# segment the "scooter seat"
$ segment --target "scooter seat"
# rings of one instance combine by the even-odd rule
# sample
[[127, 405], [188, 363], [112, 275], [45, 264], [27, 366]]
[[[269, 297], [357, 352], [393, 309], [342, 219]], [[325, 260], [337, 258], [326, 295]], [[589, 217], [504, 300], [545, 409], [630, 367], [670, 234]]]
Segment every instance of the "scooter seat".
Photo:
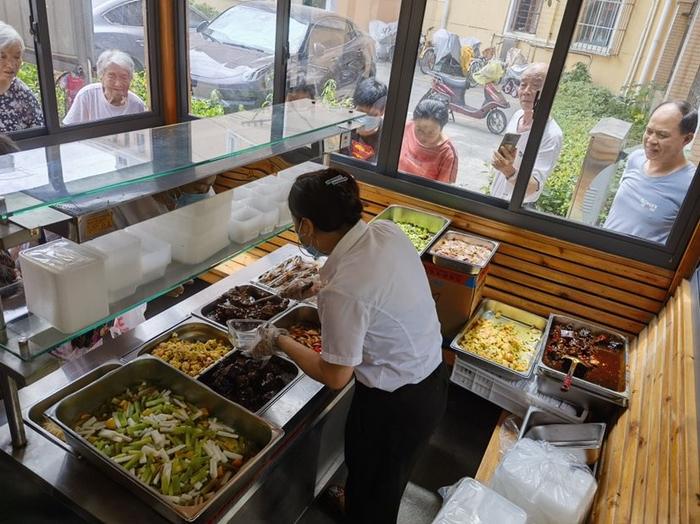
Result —
[[468, 86], [468, 79], [465, 77], [460, 77], [449, 75], [442, 73], [433, 73], [438, 77], [449, 87], [459, 90], [465, 90]]

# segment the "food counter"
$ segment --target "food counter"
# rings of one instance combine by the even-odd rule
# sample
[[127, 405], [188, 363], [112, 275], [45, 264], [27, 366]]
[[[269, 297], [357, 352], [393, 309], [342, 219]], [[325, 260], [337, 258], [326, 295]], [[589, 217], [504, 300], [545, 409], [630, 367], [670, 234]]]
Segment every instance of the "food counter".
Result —
[[[0, 427], [0, 460], [9, 461], [18, 471], [18, 479], [37, 482], [40, 487], [83, 517], [93, 520], [116, 522], [160, 521], [164, 519], [151, 507], [85, 460], [79, 458], [65, 445], [45, 434], [38, 426], [42, 422], [43, 410], [60, 399], [52, 394], [70, 385], [71, 393], [90, 383], [95, 376], [82, 377], [104, 364], [134, 361], [140, 352], [135, 350], [180, 322], [233, 287], [246, 284], [277, 264], [299, 252], [294, 246], [286, 246], [147, 321], [129, 333], [113, 340], [109, 340], [98, 350], [70, 363], [20, 391], [20, 398], [28, 442], [24, 448], [13, 449], [7, 423]], [[339, 392], [332, 392], [304, 374], [278, 397], [273, 399], [261, 415], [264, 420], [282, 429], [284, 433], [246, 487], [225, 503], [219, 512], [205, 515], [196, 522], [232, 521], [248, 522], [254, 519], [269, 520], [273, 512], [277, 521], [294, 521], [342, 462], [344, 418], [349, 404], [351, 385]], [[313, 465], [299, 469], [298, 464]]]

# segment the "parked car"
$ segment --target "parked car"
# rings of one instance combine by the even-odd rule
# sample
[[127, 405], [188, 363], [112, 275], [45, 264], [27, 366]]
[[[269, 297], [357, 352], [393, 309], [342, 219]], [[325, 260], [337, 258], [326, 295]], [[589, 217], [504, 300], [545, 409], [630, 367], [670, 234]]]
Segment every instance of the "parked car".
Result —
[[[246, 108], [259, 107], [272, 90], [276, 25], [276, 4], [270, 1], [254, 0], [231, 7], [210, 22], [204, 22], [190, 36], [190, 66], [193, 97], [209, 98], [213, 90], [217, 90], [226, 111], [235, 111], [241, 106]], [[340, 94], [351, 94], [359, 80], [376, 75], [374, 42], [371, 37], [362, 31], [351, 21], [341, 16], [321, 9], [292, 4], [289, 29], [289, 55], [287, 81], [289, 89], [304, 84], [315, 87], [316, 94], [320, 92], [327, 80], [334, 79]]]
[[[93, 60], [96, 61], [99, 54], [108, 49], [118, 49], [128, 54], [134, 61], [137, 70], [142, 70], [146, 62], [144, 48], [144, 33], [143, 0], [93, 0], [94, 54]], [[194, 29], [208, 20], [196, 7], [188, 6], [188, 25], [190, 29]]]

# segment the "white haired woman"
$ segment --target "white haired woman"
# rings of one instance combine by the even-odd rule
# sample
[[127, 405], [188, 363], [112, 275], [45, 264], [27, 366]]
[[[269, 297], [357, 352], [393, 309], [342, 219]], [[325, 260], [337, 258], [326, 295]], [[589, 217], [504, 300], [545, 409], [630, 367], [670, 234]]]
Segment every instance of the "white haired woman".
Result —
[[24, 49], [24, 43], [22, 38], [12, 26], [0, 21], [0, 133], [8, 133], [45, 125], [41, 106], [31, 91], [17, 76], [22, 64], [22, 56]]
[[83, 87], [77, 94], [71, 107], [63, 120], [63, 125], [70, 125], [77, 124], [142, 112], [146, 110], [144, 102], [135, 94], [129, 90], [134, 72], [134, 61], [125, 53], [118, 50], [107, 50], [100, 54], [97, 63], [97, 75], [100, 81]]

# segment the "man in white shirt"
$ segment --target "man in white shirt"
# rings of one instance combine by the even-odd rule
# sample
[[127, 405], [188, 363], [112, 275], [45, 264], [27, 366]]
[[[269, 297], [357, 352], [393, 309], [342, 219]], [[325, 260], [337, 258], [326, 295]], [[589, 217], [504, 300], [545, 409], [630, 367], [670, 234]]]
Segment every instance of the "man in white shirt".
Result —
[[[490, 188], [491, 196], [507, 200], [511, 198], [534, 117], [534, 104], [537, 93], [541, 91], [546, 77], [548, 66], [543, 63], [533, 63], [523, 73], [518, 91], [518, 96], [521, 107], [513, 116], [507, 126], [505, 133], [516, 133], [520, 135], [516, 146], [503, 146], [493, 153], [491, 165], [497, 170]], [[524, 198], [524, 203], [535, 203], [540, 196], [547, 178], [555, 168], [562, 148], [563, 134], [557, 123], [550, 117], [544, 132]]]
[[97, 62], [97, 74], [100, 81], [83, 87], [77, 94], [68, 112], [63, 120], [63, 125], [73, 125], [143, 112], [147, 109], [144, 102], [135, 94], [129, 90], [134, 72], [134, 62], [127, 54], [117, 50], [107, 50], [100, 55]]

